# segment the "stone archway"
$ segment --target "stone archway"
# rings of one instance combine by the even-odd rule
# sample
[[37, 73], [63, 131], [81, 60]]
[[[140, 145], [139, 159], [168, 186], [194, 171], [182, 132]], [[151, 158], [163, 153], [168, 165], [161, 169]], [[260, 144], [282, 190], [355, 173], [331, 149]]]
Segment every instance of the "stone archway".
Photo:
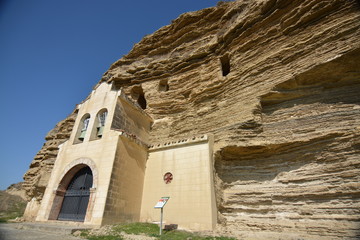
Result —
[[[97, 172], [95, 167], [94, 162], [89, 159], [78, 159], [69, 164], [63, 173], [61, 179], [57, 188], [54, 192], [54, 198], [53, 202], [49, 216], [48, 220], [58, 220], [79, 221], [90, 222], [95, 198], [95, 192], [97, 184]], [[77, 185], [77, 187], [82, 187], [86, 190], [84, 195], [77, 195], [79, 198], [79, 204], [82, 205], [77, 207], [82, 210], [83, 216], [78, 215], [78, 216], [74, 218], [70, 218], [64, 214], [64, 209], [63, 204], [70, 201], [71, 203], [71, 194], [74, 194], [74, 192], [69, 192], [70, 188], [74, 189], [73, 186], [77, 179], [79, 179], [79, 176], [85, 176], [84, 173], [91, 174], [91, 183], [87, 182], [87, 186], [81, 186]]]
[[92, 173], [90, 168], [86, 166], [80, 169], [73, 177], [67, 187], [63, 199], [61, 208], [57, 219], [67, 221], [84, 221], [87, 210], [90, 194], [90, 188], [92, 188], [93, 178]]

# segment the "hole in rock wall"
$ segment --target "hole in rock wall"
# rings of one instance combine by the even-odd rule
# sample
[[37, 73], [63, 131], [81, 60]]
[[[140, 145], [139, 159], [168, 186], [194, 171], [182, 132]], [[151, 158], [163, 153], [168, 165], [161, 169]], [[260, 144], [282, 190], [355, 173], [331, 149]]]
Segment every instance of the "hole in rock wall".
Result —
[[136, 100], [139, 105], [142, 109], [146, 109], [147, 105], [147, 100], [146, 102], [145, 96], [143, 90], [141, 86], [134, 86], [131, 91], [131, 97], [135, 100]]
[[162, 80], [159, 82], [158, 91], [160, 91], [165, 92], [169, 90], [169, 88], [168, 81], [166, 80]]
[[220, 59], [222, 71], [222, 75], [225, 76], [227, 76], [230, 72], [230, 59], [228, 55], [225, 55], [220, 58]]
[[142, 109], [146, 109], [146, 103], [147, 105], [146, 100], [144, 94], [142, 94], [139, 96], [138, 103]]
[[187, 98], [186, 99], [190, 97], [191, 94], [191, 90], [189, 90], [181, 94], [185, 97], [183, 98]]

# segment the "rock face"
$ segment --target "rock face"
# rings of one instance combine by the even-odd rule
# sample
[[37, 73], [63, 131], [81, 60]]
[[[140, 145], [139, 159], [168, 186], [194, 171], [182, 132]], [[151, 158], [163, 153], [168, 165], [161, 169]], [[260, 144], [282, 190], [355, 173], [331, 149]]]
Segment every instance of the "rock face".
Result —
[[[150, 138], [153, 143], [201, 134], [212, 133], [215, 139], [214, 158], [219, 228], [238, 236], [250, 236], [261, 239], [303, 237], [307, 239], [355, 239], [360, 236], [360, 169], [360, 3], [354, 0], [297, 0], [293, 1], [277, 0], [245, 0], [220, 4], [216, 7], [183, 14], [170, 25], [165, 26], [135, 45], [128, 55], [114, 63], [100, 81], [112, 82], [116, 88], [122, 87], [154, 120]], [[44, 187], [41, 183], [49, 174], [34, 175], [38, 172], [49, 172], [55, 158], [57, 145], [66, 140], [74, 122], [71, 117], [58, 124], [43, 148], [35, 158], [25, 178], [29, 196], [41, 196]]]
[[65, 120], [63, 120], [56, 125], [55, 128], [50, 131], [45, 138], [46, 141], [41, 150], [37, 154], [34, 158], [30, 165], [29, 170], [25, 173], [24, 177], [23, 188], [26, 192], [27, 200], [35, 199], [39, 202], [42, 198], [50, 176], [56, 157], [58, 153], [58, 146], [64, 142], [69, 139], [75, 120], [76, 116], [76, 112], [72, 112]]

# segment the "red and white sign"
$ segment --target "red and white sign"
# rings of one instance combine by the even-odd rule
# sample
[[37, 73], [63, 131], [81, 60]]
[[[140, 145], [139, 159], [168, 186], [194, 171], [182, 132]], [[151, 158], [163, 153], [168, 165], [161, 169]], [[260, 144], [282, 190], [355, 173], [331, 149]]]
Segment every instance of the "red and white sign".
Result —
[[162, 197], [157, 203], [154, 208], [163, 208], [169, 199], [171, 197]]

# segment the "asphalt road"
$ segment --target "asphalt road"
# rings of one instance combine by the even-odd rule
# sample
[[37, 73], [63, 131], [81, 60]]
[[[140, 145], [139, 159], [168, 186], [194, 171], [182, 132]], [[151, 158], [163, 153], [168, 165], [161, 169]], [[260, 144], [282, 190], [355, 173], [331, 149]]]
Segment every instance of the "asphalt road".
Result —
[[68, 234], [68, 233], [50, 232], [37, 230], [27, 229], [21, 229], [21, 225], [19, 230], [19, 225], [10, 223], [6, 224], [0, 224], [0, 240], [81, 240], [79, 239], [85, 240], [82, 238], [78, 238]]

